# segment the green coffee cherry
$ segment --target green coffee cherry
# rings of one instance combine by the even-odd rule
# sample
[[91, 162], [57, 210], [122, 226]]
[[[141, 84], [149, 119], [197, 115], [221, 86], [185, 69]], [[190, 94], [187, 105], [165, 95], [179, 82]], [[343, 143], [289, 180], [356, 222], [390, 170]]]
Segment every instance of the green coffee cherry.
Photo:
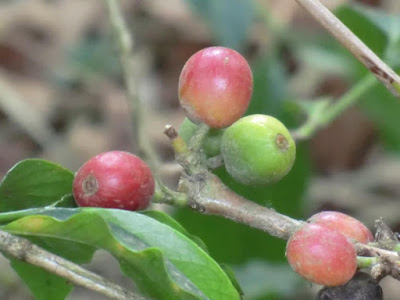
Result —
[[198, 126], [192, 122], [186, 117], [185, 117], [179, 129], [179, 135], [182, 137], [186, 144], [188, 144], [189, 143], [191, 138], [197, 130]]
[[280, 121], [275, 118], [270, 116], [257, 114], [244, 117], [239, 120], [226, 129], [222, 138], [221, 151], [227, 171], [234, 179], [241, 183], [249, 185], [262, 185], [272, 183], [280, 180], [289, 172], [294, 163], [296, 150], [295, 143], [288, 130]]
[[[218, 155], [221, 153], [220, 151], [222, 136], [225, 130], [223, 129], [216, 129], [210, 128], [205, 138], [202, 148], [207, 157], [213, 157]], [[179, 132], [180, 135], [187, 144], [189, 144], [191, 138], [197, 130], [198, 126], [192, 122], [187, 118], [185, 118], [180, 127]]]

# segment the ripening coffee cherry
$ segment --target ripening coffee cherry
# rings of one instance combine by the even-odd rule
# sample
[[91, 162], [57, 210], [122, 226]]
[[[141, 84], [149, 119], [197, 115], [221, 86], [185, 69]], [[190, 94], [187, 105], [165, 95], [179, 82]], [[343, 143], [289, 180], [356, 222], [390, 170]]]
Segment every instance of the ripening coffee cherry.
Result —
[[289, 263], [293, 269], [303, 277], [314, 283], [327, 286], [337, 286], [342, 285], [349, 281], [355, 273], [357, 268], [357, 260], [356, 251], [353, 245], [344, 235], [337, 231], [323, 225], [310, 223], [305, 225], [289, 238], [286, 250], [286, 255]]
[[295, 143], [288, 130], [280, 121], [273, 117], [265, 115], [256, 114], [244, 117], [239, 120], [226, 129], [222, 138], [221, 151], [227, 172], [236, 180], [241, 183], [249, 185], [260, 185], [272, 183], [278, 181], [286, 175], [292, 167], [295, 160], [296, 148]]
[[112, 151], [97, 155], [85, 163], [78, 171], [75, 176], [73, 184], [73, 192], [75, 200], [79, 206], [99, 207], [108, 208], [116, 208], [135, 211], [144, 209], [148, 207], [154, 193], [155, 185], [153, 176], [149, 167], [138, 157], [130, 153], [121, 151]]
[[251, 98], [253, 86], [253, 82], [251, 70], [245, 59], [237, 52], [231, 49], [223, 47], [210, 47], [199, 51], [189, 58], [182, 70], [179, 80], [179, 96], [180, 104], [185, 111], [189, 119], [196, 123], [204, 123], [213, 128], [223, 128], [229, 126], [241, 117], [246, 111]]
[[342, 213], [333, 211], [325, 211], [316, 214], [311, 217], [308, 221], [312, 223], [317, 223], [339, 231], [347, 237], [355, 240], [361, 243], [367, 243], [371, 242], [375, 239], [372, 234], [368, 228], [362, 223], [356, 219], [352, 217]]
[[357, 272], [355, 276], [351, 280], [345, 284], [341, 286], [333, 287], [325, 287], [320, 290], [317, 296], [316, 300], [383, 300], [383, 291], [378, 282], [369, 275], [365, 273], [361, 272]]

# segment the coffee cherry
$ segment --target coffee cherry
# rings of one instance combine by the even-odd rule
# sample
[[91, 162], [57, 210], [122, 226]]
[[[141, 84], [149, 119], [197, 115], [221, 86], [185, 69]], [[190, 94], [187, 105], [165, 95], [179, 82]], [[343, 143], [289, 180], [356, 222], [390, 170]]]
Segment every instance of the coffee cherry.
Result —
[[222, 138], [221, 151], [227, 172], [236, 180], [241, 183], [251, 185], [259, 185], [271, 183], [278, 181], [286, 175], [290, 170], [294, 162], [295, 158], [296, 149], [294, 141], [286, 127], [280, 121], [273, 117], [265, 115], [252, 115], [242, 118], [226, 129]]
[[[203, 142], [202, 149], [207, 157], [212, 157], [216, 156], [220, 154], [221, 142], [224, 129], [217, 129], [211, 128], [206, 135]], [[179, 130], [179, 134], [188, 145], [191, 138], [195, 133], [199, 126], [190, 121], [188, 118], [185, 118]]]
[[374, 238], [371, 232], [366, 226], [356, 219], [352, 217], [342, 213], [333, 211], [325, 211], [316, 214], [311, 217], [308, 221], [312, 223], [317, 223], [339, 231], [347, 237], [361, 243], [366, 243], [373, 242]]
[[251, 70], [245, 59], [238, 53], [232, 49], [221, 47], [210, 47], [199, 51], [189, 58], [182, 70], [179, 81], [179, 97], [180, 103], [190, 120], [196, 123], [204, 123], [213, 128], [223, 128], [230, 125], [241, 117], [247, 109], [251, 98], [253, 86], [253, 82]]
[[327, 286], [337, 286], [342, 285], [349, 281], [355, 273], [357, 268], [357, 262], [356, 251], [352, 243], [341, 233], [328, 227], [318, 224], [311, 223], [305, 225], [290, 238], [287, 245], [286, 254], [289, 263], [293, 269], [303, 277], [314, 283]]
[[119, 151], [112, 151], [97, 155], [85, 163], [77, 172], [73, 184], [73, 192], [75, 200], [79, 206], [84, 206], [110, 208], [116, 208], [135, 211], [144, 209], [148, 207], [151, 201], [155, 187], [154, 179], [150, 169], [140, 158], [127, 152]]
[[383, 292], [378, 282], [369, 275], [365, 273], [361, 272], [357, 272], [355, 276], [351, 280], [345, 284], [341, 286], [333, 287], [325, 287], [320, 290], [317, 296], [316, 300], [383, 300]]

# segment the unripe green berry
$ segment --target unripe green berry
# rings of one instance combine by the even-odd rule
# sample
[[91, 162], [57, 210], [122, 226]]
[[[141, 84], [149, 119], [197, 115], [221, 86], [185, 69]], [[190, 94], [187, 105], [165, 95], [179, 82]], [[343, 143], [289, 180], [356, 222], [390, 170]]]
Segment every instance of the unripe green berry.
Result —
[[186, 116], [185, 118], [180, 126], [179, 131], [179, 135], [182, 137], [186, 144], [189, 144], [191, 138], [195, 133], [198, 127], [198, 125], [189, 120]]
[[257, 114], [242, 118], [230, 126], [225, 132], [222, 138], [221, 151], [227, 172], [236, 180], [241, 183], [249, 185], [260, 185], [272, 183], [278, 181], [286, 175], [290, 170], [294, 163], [296, 150], [295, 143], [288, 130], [280, 121], [273, 117], [265, 115]]
[[[220, 155], [221, 142], [223, 133], [226, 129], [220, 129], [210, 128], [205, 137], [203, 142], [202, 149], [207, 157], [212, 157]], [[190, 140], [195, 133], [199, 126], [192, 122], [187, 118], [185, 118], [181, 125], [179, 129], [179, 134], [188, 145]]]

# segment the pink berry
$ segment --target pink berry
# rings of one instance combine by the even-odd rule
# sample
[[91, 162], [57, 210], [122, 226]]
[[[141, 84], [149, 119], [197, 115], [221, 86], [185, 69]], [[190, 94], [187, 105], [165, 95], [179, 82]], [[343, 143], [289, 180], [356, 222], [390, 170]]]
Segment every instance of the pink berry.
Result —
[[85, 163], [77, 172], [73, 184], [73, 192], [75, 200], [79, 206], [84, 206], [110, 208], [116, 208], [135, 211], [144, 209], [148, 207], [151, 201], [155, 188], [154, 179], [150, 169], [140, 158], [127, 152], [119, 151], [112, 151], [97, 155]]
[[327, 286], [337, 286], [342, 285], [349, 281], [355, 273], [357, 268], [357, 260], [356, 251], [352, 243], [341, 233], [328, 227], [318, 224], [311, 223], [305, 225], [290, 238], [287, 245], [286, 254], [289, 263], [293, 269], [303, 277], [314, 283]]
[[237, 52], [231, 49], [222, 47], [210, 47], [199, 51], [189, 58], [182, 70], [179, 81], [179, 100], [189, 119], [196, 123], [204, 123], [213, 128], [223, 128], [229, 126], [241, 117], [246, 111], [251, 98], [253, 87], [253, 82], [251, 70], [245, 59]]
[[368, 228], [362, 223], [356, 219], [352, 217], [342, 213], [333, 211], [326, 211], [315, 214], [308, 221], [312, 223], [316, 223], [321, 224], [330, 228], [337, 230], [347, 237], [361, 243], [367, 243], [371, 242], [375, 239], [372, 234]]

